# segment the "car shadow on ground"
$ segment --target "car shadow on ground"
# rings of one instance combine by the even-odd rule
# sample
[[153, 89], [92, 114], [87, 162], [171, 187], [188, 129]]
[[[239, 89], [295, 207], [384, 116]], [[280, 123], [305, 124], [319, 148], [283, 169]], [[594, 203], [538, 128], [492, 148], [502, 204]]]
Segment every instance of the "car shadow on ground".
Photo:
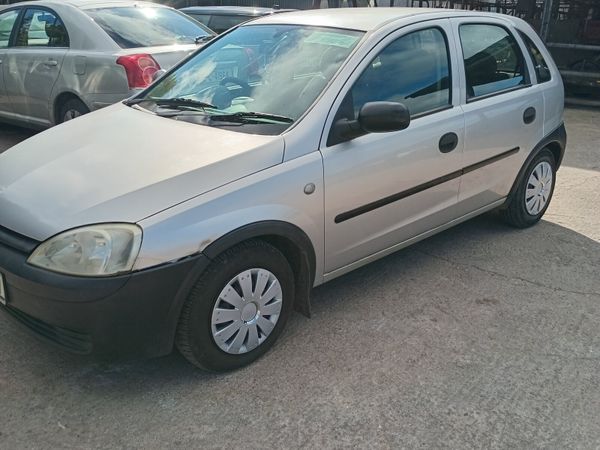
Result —
[[[236, 379], [243, 373], [285, 370], [302, 363], [297, 357], [319, 364], [319, 352], [328, 354], [323, 344], [336, 339], [336, 334], [346, 337], [356, 332], [362, 349], [367, 348], [369, 340], [359, 337], [367, 334], [376, 335], [378, 330], [371, 327], [385, 315], [409, 322], [423, 313], [425, 307], [447, 312], [466, 328], [474, 318], [470, 310], [514, 300], [506, 299], [522, 289], [524, 297], [531, 289], [594, 297], [598, 301], [600, 286], [597, 271], [600, 266], [600, 243], [567, 228], [543, 221], [533, 228], [518, 230], [502, 225], [492, 213], [460, 225], [339, 278], [313, 290], [313, 319], [307, 319], [297, 314], [292, 317], [278, 345], [260, 361], [250, 367], [228, 374], [209, 374], [196, 370], [176, 352], [166, 357], [143, 361], [104, 363], [85, 357], [70, 355], [36, 340], [11, 322], [0, 335], [0, 354], [4, 355], [4, 367], [11, 365], [10, 374], [29, 372], [44, 374], [51, 373], [58, 375], [54, 383], [67, 383], [88, 391], [117, 390], [127, 397], [144, 394], [173, 384], [202, 383], [209, 385], [222, 379]], [[342, 360], [356, 356], [354, 346], [336, 348]], [[376, 344], [373, 351], [385, 350], [385, 345]], [[478, 291], [484, 281], [488, 292]], [[397, 346], [403, 346], [402, 337], [398, 336]]]

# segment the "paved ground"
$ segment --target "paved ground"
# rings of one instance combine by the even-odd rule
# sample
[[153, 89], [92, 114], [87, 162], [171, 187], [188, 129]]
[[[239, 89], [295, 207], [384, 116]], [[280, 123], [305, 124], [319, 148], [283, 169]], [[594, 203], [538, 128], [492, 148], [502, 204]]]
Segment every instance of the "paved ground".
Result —
[[[391, 448], [599, 448], [600, 437], [600, 112], [568, 109], [569, 149], [552, 204], [544, 221], [532, 229], [517, 231], [499, 224], [490, 215], [476, 219], [323, 286], [314, 292], [314, 319], [295, 316], [279, 344], [257, 364], [229, 375], [208, 375], [195, 371], [178, 354], [150, 361], [105, 366], [51, 349], [0, 316], [0, 448], [288, 448], [340, 448], [345, 446]], [[0, 129], [4, 147], [21, 135], [13, 129], [6, 143], [6, 129]]]

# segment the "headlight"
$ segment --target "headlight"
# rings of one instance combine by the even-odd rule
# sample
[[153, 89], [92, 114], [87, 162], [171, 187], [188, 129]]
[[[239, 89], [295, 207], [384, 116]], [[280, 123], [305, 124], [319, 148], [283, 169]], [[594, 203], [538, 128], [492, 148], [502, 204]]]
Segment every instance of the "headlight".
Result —
[[95, 276], [106, 276], [131, 271], [140, 249], [142, 238], [142, 231], [139, 226], [131, 224], [100, 224], [67, 231], [47, 240], [36, 248], [27, 261], [31, 264], [52, 271], [74, 275]]

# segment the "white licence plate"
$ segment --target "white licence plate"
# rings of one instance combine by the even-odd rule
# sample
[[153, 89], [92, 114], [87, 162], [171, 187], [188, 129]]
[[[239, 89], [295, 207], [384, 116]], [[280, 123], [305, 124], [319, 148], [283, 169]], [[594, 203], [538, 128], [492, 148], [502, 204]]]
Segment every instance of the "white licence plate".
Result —
[[6, 291], [5, 286], [4, 277], [0, 272], [0, 304], [6, 306], [7, 302]]

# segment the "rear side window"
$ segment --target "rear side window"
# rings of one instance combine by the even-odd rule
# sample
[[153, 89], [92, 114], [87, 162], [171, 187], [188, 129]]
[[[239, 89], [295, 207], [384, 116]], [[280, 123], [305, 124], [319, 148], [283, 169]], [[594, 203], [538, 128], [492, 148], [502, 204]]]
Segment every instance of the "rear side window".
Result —
[[451, 102], [449, 57], [445, 37], [442, 31], [436, 27], [411, 33], [397, 39], [376, 56], [357, 81], [342, 104], [339, 116], [354, 120], [362, 106], [367, 102], [386, 101], [403, 103], [409, 110], [412, 116], [448, 106]]
[[130, 7], [112, 7], [84, 10], [121, 48], [134, 48], [194, 43], [196, 38], [210, 34], [197, 22], [183, 14], [169, 8], [157, 7]]
[[7, 12], [0, 14], [0, 48], [5, 48], [9, 46], [11, 34], [15, 23], [17, 18], [18, 18], [19, 12], [18, 10], [12, 10]]
[[538, 83], [546, 82], [551, 80], [551, 74], [547, 64], [541, 53], [538, 48], [535, 44], [525, 33], [519, 32], [534, 63], [536, 73], [537, 77]]
[[500, 26], [489, 24], [466, 24], [460, 26], [460, 38], [462, 46], [466, 77], [467, 98], [469, 99], [492, 94], [528, 84], [523, 56], [515, 39], [506, 29]]
[[216, 32], [220, 34], [232, 27], [236, 26], [253, 18], [252, 16], [230, 15], [214, 15], [209, 23], [209, 28]]
[[69, 39], [67, 31], [61, 19], [54, 13], [44, 9], [36, 9], [30, 8], [25, 12], [19, 28], [17, 32], [16, 42], [16, 46], [25, 47], [69, 47]]

